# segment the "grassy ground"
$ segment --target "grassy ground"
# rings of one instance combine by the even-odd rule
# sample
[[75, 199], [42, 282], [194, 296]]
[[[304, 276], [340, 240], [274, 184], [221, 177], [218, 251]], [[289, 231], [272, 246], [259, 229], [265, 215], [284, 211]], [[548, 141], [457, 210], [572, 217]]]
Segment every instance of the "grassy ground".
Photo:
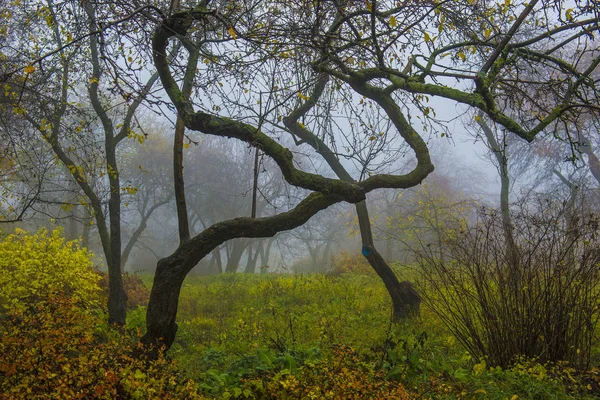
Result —
[[[455, 339], [429, 310], [423, 309], [418, 319], [398, 324], [390, 324], [391, 304], [381, 281], [373, 275], [346, 274], [339, 276], [309, 275], [228, 275], [188, 278], [182, 290], [178, 318], [179, 329], [176, 341], [170, 352], [187, 376], [200, 383], [206, 395], [243, 398], [248, 392], [242, 391], [269, 377], [269, 382], [278, 381], [282, 385], [292, 384], [294, 380], [313, 379], [315, 372], [327, 370], [326, 365], [344, 365], [338, 371], [328, 371], [334, 376], [355, 366], [383, 374], [388, 381], [398, 381], [414, 398], [451, 399], [538, 399], [599, 398], [598, 374], [595, 368], [585, 374], [579, 373], [565, 364], [548, 366], [524, 359], [508, 371], [487, 366], [484, 360], [473, 360], [460, 346]], [[130, 313], [130, 326], [143, 325], [144, 309]], [[357, 377], [348, 377], [344, 385], [358, 384]]]

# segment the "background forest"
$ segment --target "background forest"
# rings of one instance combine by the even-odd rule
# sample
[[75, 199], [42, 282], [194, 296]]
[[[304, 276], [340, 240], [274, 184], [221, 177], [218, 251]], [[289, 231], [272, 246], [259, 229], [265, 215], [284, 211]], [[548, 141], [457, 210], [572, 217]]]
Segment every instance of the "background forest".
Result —
[[196, 2], [5, 0], [0, 19], [0, 398], [357, 398], [433, 398], [504, 399], [597, 398], [600, 394], [598, 326], [600, 295], [598, 84], [599, 79], [598, 6], [594, 1], [403, 1], [205, 0]]

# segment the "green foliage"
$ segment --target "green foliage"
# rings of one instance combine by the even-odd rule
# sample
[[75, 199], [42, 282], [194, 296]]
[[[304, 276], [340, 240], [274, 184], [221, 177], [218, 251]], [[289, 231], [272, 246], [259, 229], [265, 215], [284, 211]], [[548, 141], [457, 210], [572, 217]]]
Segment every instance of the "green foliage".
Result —
[[[179, 361], [187, 376], [197, 381], [206, 395], [221, 397], [241, 398], [309, 398], [325, 387], [342, 398], [353, 398], [349, 387], [373, 384], [370, 379], [392, 382], [399, 381], [414, 398], [435, 399], [506, 399], [565, 398], [592, 398], [600, 389], [595, 383], [593, 373], [570, 372], [577, 385], [565, 375], [548, 373], [544, 379], [539, 373], [540, 368], [552, 369], [550, 364], [544, 366], [532, 361], [508, 369], [492, 368], [469, 355], [434, 313], [426, 307], [422, 308], [421, 317], [409, 323], [390, 324], [391, 305], [383, 284], [376, 276], [347, 273], [339, 276], [309, 275], [250, 276], [243, 274], [188, 278], [183, 287], [178, 318], [178, 336], [170, 354]], [[349, 363], [337, 370], [332, 367], [341, 353]], [[362, 392], [358, 398], [385, 398], [383, 389], [375, 396]], [[315, 398], [324, 398], [329, 392], [325, 390]]]
[[63, 237], [61, 228], [50, 232], [43, 228], [34, 234], [27, 234], [24, 230], [17, 229], [15, 234], [10, 235], [0, 242], [0, 307], [7, 309], [23, 308], [29, 302], [52, 295], [63, 294], [90, 305], [98, 305], [100, 300], [97, 274], [93, 271], [90, 253], [86, 249], [80, 248], [78, 241], [66, 242]]
[[509, 368], [492, 367], [466, 353], [436, 315], [424, 306], [420, 318], [406, 323], [390, 324], [391, 304], [381, 281], [374, 275], [347, 273], [337, 276], [312, 275], [298, 276], [284, 275], [255, 276], [242, 274], [188, 279], [183, 288], [178, 319], [179, 333], [171, 353], [177, 364], [160, 354], [157, 361], [136, 358], [139, 328], [145, 325], [145, 308], [140, 307], [128, 312], [128, 331], [115, 331], [104, 324], [105, 315], [88, 300], [73, 297], [74, 290], [37, 296], [4, 311], [0, 327], [0, 399], [93, 398], [194, 399], [204, 396], [241, 399], [369, 398], [428, 399], [505, 399], [592, 398], [600, 393], [600, 374], [595, 367], [584, 373], [565, 363], [542, 363], [522, 358]]
[[[259, 399], [394, 399], [401, 400], [414, 398], [397, 382], [386, 380], [383, 372], [375, 370], [373, 364], [362, 361], [355, 351], [345, 346], [335, 346], [332, 350], [332, 355], [330, 359], [304, 365], [296, 374], [288, 369], [269, 374], [261, 380], [250, 380], [245, 383], [244, 389], [251, 388], [251, 393]], [[241, 389], [241, 395], [245, 394]]]

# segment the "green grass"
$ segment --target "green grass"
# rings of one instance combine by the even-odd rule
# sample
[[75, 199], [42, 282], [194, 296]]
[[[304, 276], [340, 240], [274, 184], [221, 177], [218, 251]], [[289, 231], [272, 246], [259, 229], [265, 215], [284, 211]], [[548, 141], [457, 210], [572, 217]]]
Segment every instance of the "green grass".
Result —
[[[391, 303], [383, 285], [377, 276], [350, 274], [335, 277], [320, 275], [260, 275], [226, 274], [221, 276], [188, 278], [183, 285], [179, 306], [177, 338], [170, 352], [188, 376], [200, 382], [208, 395], [220, 396], [242, 386], [245, 379], [279, 371], [294, 373], [303, 365], [330, 359], [334, 348], [341, 345], [354, 348], [361, 359], [384, 371], [390, 379], [398, 380], [418, 398], [447, 399], [545, 399], [596, 398], [600, 392], [595, 374], [579, 375], [567, 366], [543, 366], [525, 360], [509, 370], [487, 367], [482, 360], [473, 360], [429, 310], [423, 309], [419, 318], [398, 324], [390, 324]], [[129, 316], [130, 325], [143, 325], [144, 310], [136, 310]]]

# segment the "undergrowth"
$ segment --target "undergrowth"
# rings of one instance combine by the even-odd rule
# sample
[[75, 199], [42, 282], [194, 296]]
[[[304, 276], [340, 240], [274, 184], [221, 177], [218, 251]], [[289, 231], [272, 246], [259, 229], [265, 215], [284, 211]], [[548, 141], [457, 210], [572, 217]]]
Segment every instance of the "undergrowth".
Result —
[[[340, 348], [347, 349], [352, 355], [349, 370], [359, 371], [366, 366], [375, 374], [387, 381], [400, 383], [411, 398], [451, 399], [541, 399], [596, 398], [600, 393], [598, 370], [594, 368], [582, 373], [566, 363], [544, 364], [524, 359], [508, 368], [489, 368], [484, 359], [475, 359], [466, 352], [438, 318], [425, 307], [418, 319], [398, 324], [390, 324], [391, 305], [385, 289], [376, 276], [345, 274], [339, 276], [309, 275], [250, 276], [238, 274], [189, 278], [183, 287], [178, 318], [178, 336], [170, 354], [177, 360], [188, 377], [200, 382], [205, 395], [233, 397], [263, 393], [254, 384], [259, 381], [263, 388], [274, 388], [273, 379], [283, 382], [306, 382], [318, 370], [322, 381], [314, 386], [332, 383], [322, 366], [334, 363]], [[141, 312], [136, 318], [139, 324], [144, 324]], [[283, 397], [270, 398], [309, 398], [311, 397]], [[352, 387], [349, 381], [343, 387]]]

